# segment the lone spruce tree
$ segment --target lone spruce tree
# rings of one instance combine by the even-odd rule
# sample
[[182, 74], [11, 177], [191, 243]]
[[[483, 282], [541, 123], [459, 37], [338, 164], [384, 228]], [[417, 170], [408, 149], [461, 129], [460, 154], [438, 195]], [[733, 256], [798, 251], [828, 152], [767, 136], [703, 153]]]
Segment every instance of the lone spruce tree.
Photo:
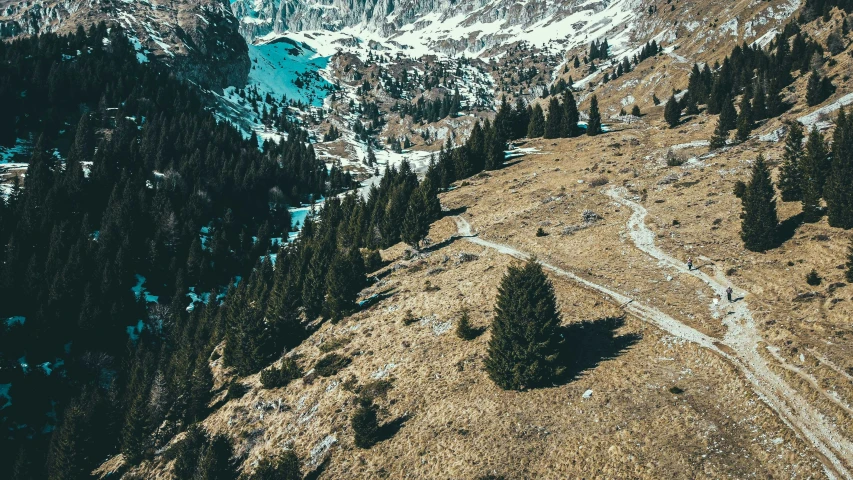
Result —
[[602, 133], [601, 117], [599, 112], [597, 96], [593, 95], [590, 102], [588, 126], [587, 127], [587, 135], [592, 136], [598, 135]]
[[552, 285], [545, 275], [540, 264], [533, 259], [524, 264], [517, 264], [510, 266], [499, 287], [494, 321], [485, 364], [489, 376], [499, 387], [509, 390], [519, 390], [547, 385], [559, 372], [558, 361], [557, 329], [561, 320], [557, 309], [555, 293]]
[[741, 236], [745, 246], [748, 250], [760, 252], [766, 251], [774, 246], [778, 221], [774, 197], [775, 193], [768, 168], [762, 155], [759, 155], [753, 166], [751, 179], [747, 186], [742, 198], [743, 210], [743, 218]]
[[360, 398], [358, 401], [358, 406], [351, 419], [351, 425], [353, 429], [355, 445], [360, 448], [367, 449], [373, 446], [379, 439], [378, 408], [370, 398]]
[[803, 129], [799, 122], [791, 122], [785, 143], [782, 164], [780, 168], [779, 185], [781, 193], [781, 199], [786, 202], [794, 201], [798, 201], [802, 199], [802, 190], [803, 178], [801, 169], [802, 149], [802, 144], [804, 137]]
[[674, 95], [670, 97], [665, 106], [664, 115], [665, 119], [670, 128], [674, 128], [679, 124], [681, 115], [681, 107]]

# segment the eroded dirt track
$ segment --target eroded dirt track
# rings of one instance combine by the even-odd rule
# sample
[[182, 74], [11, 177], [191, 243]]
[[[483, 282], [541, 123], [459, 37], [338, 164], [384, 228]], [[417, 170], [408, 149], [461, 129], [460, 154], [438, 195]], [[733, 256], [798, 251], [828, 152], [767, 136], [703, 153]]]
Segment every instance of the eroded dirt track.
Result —
[[[626, 312], [670, 334], [694, 343], [721, 356], [733, 364], [749, 383], [754, 391], [779, 417], [785, 424], [812, 445], [823, 464], [828, 478], [853, 478], [853, 444], [796, 390], [775, 372], [759, 349], [765, 348], [765, 343], [756, 326], [744, 291], [729, 282], [721, 272], [715, 271], [713, 275], [699, 269], [691, 269], [655, 245], [655, 233], [644, 223], [647, 213], [644, 207], [627, 196], [628, 192], [620, 188], [610, 188], [603, 192], [617, 202], [631, 209], [632, 213], [626, 225], [626, 236], [636, 248], [658, 261], [658, 267], [674, 274], [694, 276], [713, 291], [715, 299], [709, 306], [711, 315], [719, 319], [728, 328], [723, 338], [716, 338], [705, 334], [654, 307], [604, 286], [590, 281], [558, 266], [542, 262], [542, 266], [556, 274], [601, 293], [622, 305]], [[524, 260], [531, 256], [508, 245], [494, 242], [478, 237], [464, 218], [457, 216], [455, 220], [459, 236], [472, 243]], [[725, 290], [729, 285], [734, 289], [735, 302], [729, 303], [725, 300]]]

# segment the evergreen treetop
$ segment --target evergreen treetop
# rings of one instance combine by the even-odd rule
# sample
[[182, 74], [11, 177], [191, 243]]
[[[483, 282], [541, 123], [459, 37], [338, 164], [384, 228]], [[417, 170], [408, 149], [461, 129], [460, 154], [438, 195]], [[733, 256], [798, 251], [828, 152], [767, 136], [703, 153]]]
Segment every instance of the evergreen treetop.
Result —
[[772, 248], [775, 244], [778, 221], [775, 202], [775, 193], [768, 168], [762, 155], [760, 155], [753, 164], [751, 178], [742, 198], [743, 211], [741, 237], [747, 250], [762, 252]]

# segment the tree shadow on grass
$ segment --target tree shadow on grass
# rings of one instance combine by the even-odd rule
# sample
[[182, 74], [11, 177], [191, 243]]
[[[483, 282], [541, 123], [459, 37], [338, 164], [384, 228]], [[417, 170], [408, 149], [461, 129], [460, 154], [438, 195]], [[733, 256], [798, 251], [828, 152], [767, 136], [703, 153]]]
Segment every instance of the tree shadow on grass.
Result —
[[777, 248], [783, 245], [784, 243], [793, 238], [797, 230], [805, 221], [805, 217], [803, 212], [801, 212], [779, 223], [777, 227], [775, 243], [774, 243], [773, 248]]
[[632, 333], [616, 336], [616, 331], [623, 326], [625, 321], [624, 317], [608, 317], [600, 319], [581, 322], [560, 327], [558, 332], [562, 337], [562, 342], [560, 346], [560, 364], [564, 369], [561, 376], [557, 379], [557, 383], [568, 383], [579, 377], [584, 372], [594, 368], [603, 361], [616, 358], [641, 339], [640, 334]]
[[452, 216], [458, 216], [466, 212], [468, 208], [467, 206], [463, 206], [455, 208], [441, 211], [441, 218]]
[[426, 253], [436, 251], [448, 246], [463, 237], [454, 234], [450, 237], [440, 242], [429, 245], [424, 247], [419, 250], [420, 253]]
[[361, 311], [366, 310], [383, 300], [392, 296], [396, 294], [397, 288], [391, 288], [391, 289], [381, 292], [375, 294], [367, 298], [357, 302], [356, 303], [357, 306], [356, 311]]
[[409, 418], [406, 414], [399, 417], [386, 423], [379, 427], [377, 439], [377, 443], [390, 439], [400, 431]]

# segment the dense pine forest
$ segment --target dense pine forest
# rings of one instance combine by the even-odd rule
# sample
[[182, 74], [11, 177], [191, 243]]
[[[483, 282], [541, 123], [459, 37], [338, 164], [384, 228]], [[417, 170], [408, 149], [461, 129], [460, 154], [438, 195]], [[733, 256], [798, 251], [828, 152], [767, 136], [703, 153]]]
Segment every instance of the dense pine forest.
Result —
[[[0, 384], [4, 384], [2, 417], [3, 450], [16, 459], [12, 478], [81, 478], [111, 455], [121, 451], [130, 465], [142, 460], [204, 416], [214, 393], [210, 361], [214, 347], [227, 338], [223, 361], [243, 375], [256, 372], [305, 336], [304, 322], [321, 316], [334, 321], [357, 308], [355, 296], [365, 283], [365, 273], [381, 263], [375, 249], [405, 240], [418, 245], [441, 210], [430, 181], [420, 184], [408, 165], [388, 170], [366, 200], [338, 193], [354, 184], [346, 173], [330, 171], [317, 159], [304, 131], [293, 129], [286, 141], [262, 145], [215, 117], [192, 86], [181, 83], [156, 64], [142, 63], [120, 29], [100, 25], [65, 36], [49, 34], [0, 44], [0, 121], [3, 145], [32, 144], [27, 174], [0, 206], [0, 242], [3, 262], [0, 283], [0, 329]], [[195, 433], [185, 447], [202, 458], [187, 468], [202, 475], [235, 473], [227, 458], [207, 461], [206, 453], [231, 448]], [[298, 241], [287, 244], [291, 221], [287, 208], [323, 196], [329, 198], [317, 214], [321, 221], [306, 220]]]

